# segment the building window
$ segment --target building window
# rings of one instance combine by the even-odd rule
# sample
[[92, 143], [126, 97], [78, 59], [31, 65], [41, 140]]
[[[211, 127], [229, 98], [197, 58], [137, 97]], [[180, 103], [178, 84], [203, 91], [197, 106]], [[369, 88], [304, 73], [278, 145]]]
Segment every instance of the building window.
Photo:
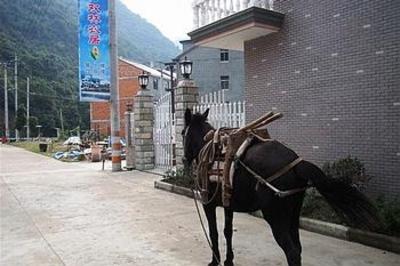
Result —
[[220, 79], [221, 89], [229, 89], [229, 76], [221, 76]]
[[220, 62], [229, 62], [229, 50], [227, 49], [221, 49], [220, 52]]
[[158, 90], [159, 86], [159, 80], [156, 78], [154, 78], [153, 81], [153, 89]]

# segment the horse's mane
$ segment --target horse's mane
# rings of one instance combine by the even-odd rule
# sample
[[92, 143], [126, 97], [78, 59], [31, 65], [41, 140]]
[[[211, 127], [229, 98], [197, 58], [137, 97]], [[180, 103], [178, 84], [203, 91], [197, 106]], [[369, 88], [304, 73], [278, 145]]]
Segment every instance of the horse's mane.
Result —
[[206, 118], [200, 113], [195, 113], [194, 115], [193, 113], [191, 120], [191, 124], [200, 125], [204, 122], [207, 122], [207, 118]]

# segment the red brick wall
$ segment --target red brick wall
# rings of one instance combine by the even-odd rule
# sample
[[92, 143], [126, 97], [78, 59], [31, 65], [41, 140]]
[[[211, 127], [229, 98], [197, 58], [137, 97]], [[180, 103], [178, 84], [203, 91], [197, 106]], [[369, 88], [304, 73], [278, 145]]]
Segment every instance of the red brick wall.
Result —
[[[126, 112], [128, 103], [133, 104], [133, 97], [136, 95], [139, 88], [137, 77], [143, 71], [123, 61], [119, 60], [119, 93], [120, 115], [120, 135], [125, 137], [125, 124], [124, 113]], [[91, 129], [95, 130], [99, 130], [100, 134], [104, 136], [108, 136], [111, 132], [110, 121], [109, 122], [110, 114], [110, 103], [106, 102], [101, 102], [99, 103], [91, 103], [90, 108]]]

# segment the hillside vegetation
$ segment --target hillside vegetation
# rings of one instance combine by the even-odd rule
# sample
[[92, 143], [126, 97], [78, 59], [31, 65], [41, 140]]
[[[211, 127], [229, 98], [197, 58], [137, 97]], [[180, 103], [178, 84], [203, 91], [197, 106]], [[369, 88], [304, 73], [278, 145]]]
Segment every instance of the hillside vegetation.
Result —
[[[89, 104], [78, 102], [78, 11], [77, 0], [37, 0], [33, 1], [23, 0], [0, 0], [0, 62], [9, 62], [8, 74], [9, 100], [9, 111], [10, 128], [13, 129], [14, 113], [14, 96], [13, 63], [14, 55], [17, 54], [19, 61], [19, 103], [26, 105], [26, 77], [31, 76], [31, 115], [38, 118], [38, 123], [43, 126], [43, 132], [47, 135], [55, 135], [54, 127], [60, 127], [60, 114], [62, 113], [65, 129], [71, 129], [77, 127], [88, 128], [89, 122]], [[169, 60], [179, 52], [175, 45], [163, 35], [152, 25], [126, 8], [121, 2], [117, 0], [118, 37], [119, 55], [143, 63]], [[0, 82], [0, 110], [3, 115], [4, 105], [3, 71], [1, 69]], [[5, 116], [1, 115], [0, 122], [3, 128]]]

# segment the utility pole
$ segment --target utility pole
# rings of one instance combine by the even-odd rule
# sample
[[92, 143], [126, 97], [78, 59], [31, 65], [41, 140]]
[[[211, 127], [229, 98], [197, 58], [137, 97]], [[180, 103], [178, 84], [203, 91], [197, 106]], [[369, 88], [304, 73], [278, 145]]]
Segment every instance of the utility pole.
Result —
[[[15, 94], [15, 118], [17, 117], [18, 105], [18, 65], [17, 60], [18, 62], [17, 54], [15, 54], [14, 66], [14, 70]], [[18, 140], [19, 138], [19, 134], [18, 129], [15, 129], [15, 139]]]
[[28, 141], [30, 137], [30, 104], [30, 79], [31, 78], [27, 77], [27, 101], [26, 106], [27, 104], [26, 113], [26, 118], [27, 134], [26, 136]]
[[5, 135], [8, 142], [10, 136], [9, 127], [8, 108], [8, 87], [7, 70], [7, 66], [8, 65], [4, 64], [4, 102], [5, 124]]
[[64, 134], [64, 129], [63, 116], [63, 112], [61, 107], [60, 110], [60, 118], [61, 130], [63, 136]]
[[117, 54], [118, 56], [117, 43], [117, 38], [115, 10], [115, 0], [108, 0], [109, 8], [109, 18], [110, 40], [110, 47], [111, 79], [111, 132], [112, 154], [112, 172], [121, 171], [121, 153], [120, 130], [119, 94], [118, 73], [118, 61]]

